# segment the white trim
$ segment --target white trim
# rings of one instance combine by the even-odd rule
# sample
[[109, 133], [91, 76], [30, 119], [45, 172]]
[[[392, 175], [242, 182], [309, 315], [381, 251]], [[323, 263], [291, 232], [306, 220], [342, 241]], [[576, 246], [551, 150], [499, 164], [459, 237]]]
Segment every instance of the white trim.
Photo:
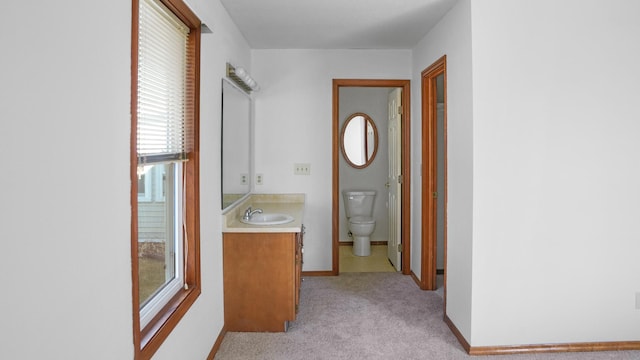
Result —
[[175, 275], [173, 279], [164, 285], [162, 289], [151, 297], [148, 302], [141, 307], [140, 312], [140, 327], [144, 328], [161, 310], [171, 299], [176, 294], [184, 288], [184, 249], [183, 224], [183, 213], [181, 209], [183, 203], [182, 182], [183, 164], [179, 162], [174, 164], [175, 168], [173, 179], [167, 178], [167, 189], [171, 188], [173, 192], [173, 208], [174, 220], [172, 226], [174, 243], [173, 244], [174, 262], [173, 266]]

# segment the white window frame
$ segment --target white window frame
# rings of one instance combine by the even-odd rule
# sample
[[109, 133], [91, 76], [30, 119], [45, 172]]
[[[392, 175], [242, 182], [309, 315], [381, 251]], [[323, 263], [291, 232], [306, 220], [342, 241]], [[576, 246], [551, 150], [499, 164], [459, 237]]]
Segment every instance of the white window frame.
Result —
[[[167, 178], [167, 191], [170, 187], [173, 191], [173, 209], [174, 219], [172, 223], [172, 234], [174, 240], [172, 250], [174, 254], [174, 278], [168, 282], [144, 304], [140, 307], [140, 326], [143, 328], [148, 325], [151, 321], [184, 286], [185, 281], [184, 276], [184, 248], [182, 207], [183, 201], [183, 188], [182, 179], [183, 165], [177, 161], [175, 168], [173, 179]], [[155, 172], [162, 174], [159, 170]], [[168, 239], [170, 234], [166, 233]]]

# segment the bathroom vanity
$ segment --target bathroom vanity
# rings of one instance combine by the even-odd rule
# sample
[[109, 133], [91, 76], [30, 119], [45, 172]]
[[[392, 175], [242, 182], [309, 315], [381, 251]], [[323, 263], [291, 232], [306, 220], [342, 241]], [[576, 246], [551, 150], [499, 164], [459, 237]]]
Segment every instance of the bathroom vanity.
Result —
[[[304, 228], [302, 221], [304, 206], [304, 195], [258, 195], [254, 194], [223, 215], [223, 254], [224, 300], [225, 327], [227, 331], [264, 332], [283, 332], [287, 330], [288, 323], [295, 320], [299, 304], [303, 254], [303, 240]], [[240, 221], [249, 205], [254, 209], [259, 208], [265, 213], [290, 214], [294, 219], [288, 223], [272, 225], [256, 225], [246, 224]]]

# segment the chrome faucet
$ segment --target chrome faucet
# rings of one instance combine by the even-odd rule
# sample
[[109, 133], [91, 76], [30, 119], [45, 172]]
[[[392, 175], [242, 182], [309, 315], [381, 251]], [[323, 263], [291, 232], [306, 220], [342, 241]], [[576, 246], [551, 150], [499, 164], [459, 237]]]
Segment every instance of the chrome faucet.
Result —
[[258, 208], [254, 210], [253, 211], [251, 207], [248, 207], [244, 213], [243, 219], [246, 220], [250, 220], [252, 216], [256, 213], [262, 213], [263, 211], [263, 210]]

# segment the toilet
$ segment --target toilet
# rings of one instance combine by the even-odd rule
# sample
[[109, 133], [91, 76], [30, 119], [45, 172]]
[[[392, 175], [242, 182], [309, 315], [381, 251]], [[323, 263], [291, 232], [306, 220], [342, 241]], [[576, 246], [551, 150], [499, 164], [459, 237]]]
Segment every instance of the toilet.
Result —
[[343, 191], [343, 196], [346, 216], [348, 221], [348, 226], [349, 230], [353, 236], [353, 254], [357, 256], [369, 256], [371, 252], [370, 237], [375, 228], [375, 220], [373, 217], [373, 208], [376, 192], [374, 191]]

